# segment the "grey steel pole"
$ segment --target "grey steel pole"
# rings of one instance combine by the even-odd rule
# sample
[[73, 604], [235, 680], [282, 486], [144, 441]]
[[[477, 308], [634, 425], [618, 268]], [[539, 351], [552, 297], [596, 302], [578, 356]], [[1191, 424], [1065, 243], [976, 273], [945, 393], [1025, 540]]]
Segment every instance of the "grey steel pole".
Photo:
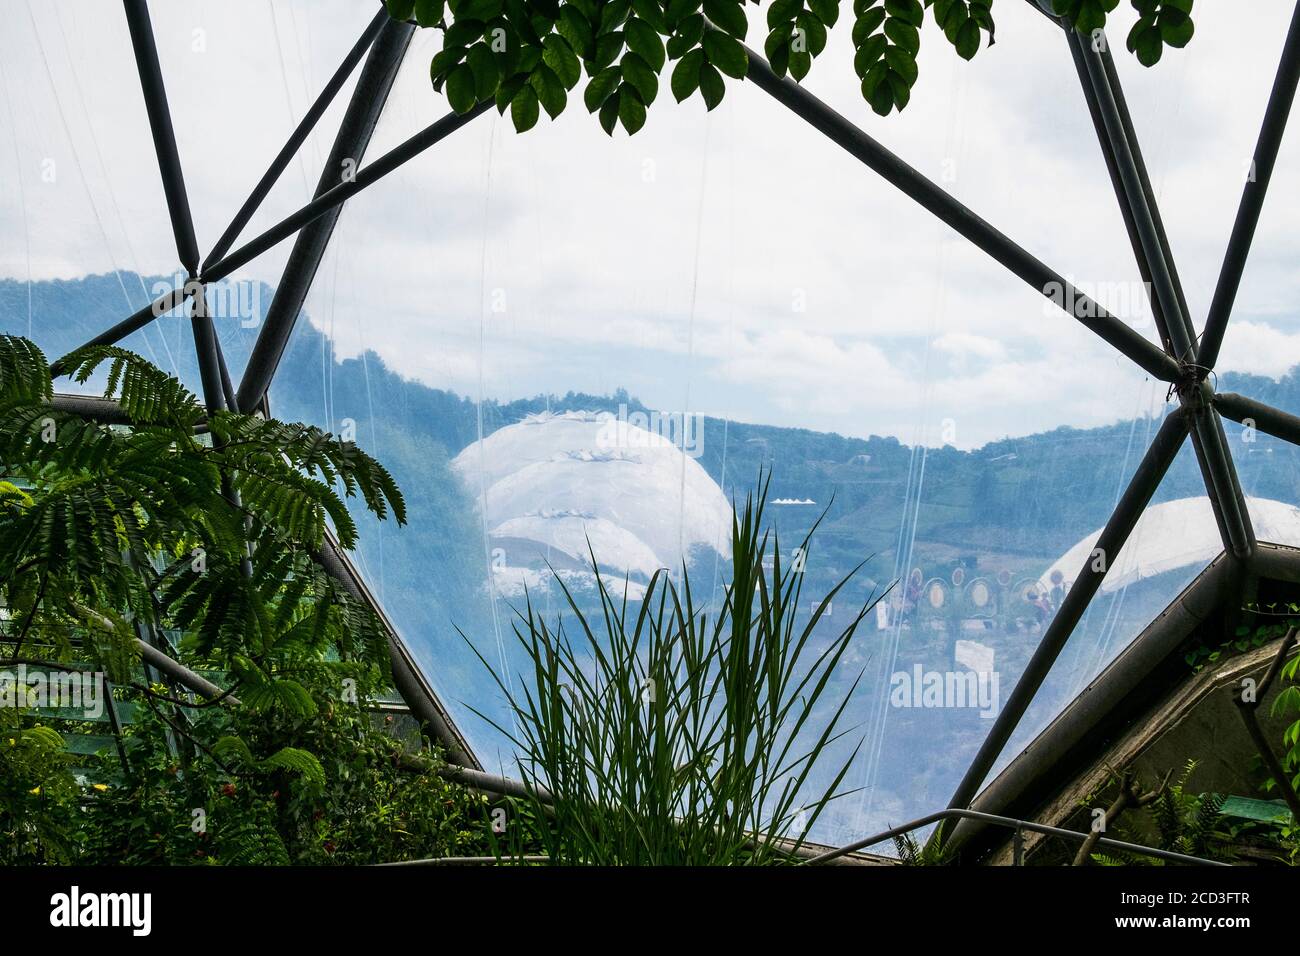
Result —
[[1064, 278], [791, 79], [777, 77], [765, 60], [753, 50], [747, 50], [749, 59], [747, 78], [930, 212], [954, 229], [1041, 293], [1065, 303], [1065, 310], [1155, 377], [1173, 383], [1182, 374], [1176, 362], [1155, 345], [1071, 285]]
[[205, 258], [202, 266], [204, 270], [224, 256], [306, 139], [373, 42], [389, 17], [382, 6], [315, 100], [220, 238]]
[[198, 271], [199, 254], [172, 123], [148, 10], [145, 0], [124, 0], [124, 6], [146, 108], [180, 261], [191, 277]]
[[1187, 412], [1180, 407], [1166, 417], [1101, 534], [1092, 555], [1087, 559], [1029, 661], [949, 803], [950, 808], [965, 809], [970, 805], [1105, 577], [1176, 455], [1188, 431]]
[[1122, 122], [1113, 92], [1098, 52], [1085, 47], [1076, 30], [1068, 32], [1069, 41], [1075, 53], [1081, 60], [1087, 75], [1086, 79], [1097, 99], [1099, 111], [1125, 193], [1123, 199], [1131, 210], [1145, 262], [1150, 271], [1152, 286], [1161, 311], [1167, 320], [1167, 330], [1175, 350], [1175, 357], [1181, 361], [1192, 359], [1193, 345], [1187, 320], [1175, 290], [1170, 262], [1162, 245], [1155, 225], [1153, 209], [1148, 203], [1136, 162]]
[[[239, 408], [252, 409], [258, 406], [270, 383], [329, 242], [340, 211], [336, 204], [320, 210], [317, 221], [306, 220], [273, 241], [277, 242], [311, 221], [311, 227], [299, 234], [268, 308], [237, 392]], [[345, 161], [359, 167], [388, 97], [415, 27], [387, 19], [371, 46], [314, 194], [318, 199], [342, 182]], [[210, 264], [205, 272], [217, 272], [223, 268], [220, 262]]]
[[1215, 407], [1222, 415], [1234, 421], [1252, 426], [1259, 430], [1300, 446], [1300, 417], [1241, 395], [1233, 393], [1216, 393], [1213, 399]]

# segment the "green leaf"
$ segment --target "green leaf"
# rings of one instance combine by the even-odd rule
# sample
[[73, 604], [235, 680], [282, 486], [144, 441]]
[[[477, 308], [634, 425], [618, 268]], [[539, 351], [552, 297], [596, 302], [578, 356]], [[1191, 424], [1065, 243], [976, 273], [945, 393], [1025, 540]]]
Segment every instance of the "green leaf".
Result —
[[702, 14], [694, 14], [682, 20], [678, 25], [676, 34], [667, 43], [668, 56], [676, 60], [700, 44], [705, 27], [705, 20]]
[[618, 117], [625, 129], [630, 135], [634, 134], [643, 127], [646, 119], [646, 107], [636, 96], [624, 91], [619, 98]]
[[602, 127], [608, 135], [612, 136], [618, 119], [621, 95], [616, 92], [607, 98], [601, 107], [599, 115], [599, 121]]
[[643, 104], [648, 105], [653, 102], [657, 94], [658, 86], [658, 80], [655, 73], [640, 55], [634, 52], [628, 52], [621, 61], [621, 65], [624, 79], [636, 89]]
[[885, 10], [889, 17], [919, 28], [923, 21], [923, 8], [920, 0], [885, 0]]
[[1142, 65], [1150, 67], [1156, 64], [1161, 58], [1163, 43], [1159, 28], [1149, 21], [1139, 20], [1134, 26], [1127, 37], [1127, 45], [1130, 51], [1134, 52]]
[[517, 132], [524, 132], [536, 125], [539, 117], [539, 103], [538, 98], [532, 86], [525, 84], [518, 91], [511, 103], [511, 117]]
[[555, 33], [547, 36], [543, 42], [543, 61], [555, 74], [566, 89], [573, 89], [581, 75], [581, 66], [578, 58], [566, 40]]
[[833, 27], [837, 21], [839, 14], [839, 0], [808, 0], [808, 7], [828, 29]]
[[748, 23], [743, 4], [734, 0], [704, 0], [703, 11], [706, 18], [729, 35], [740, 40], [744, 40], [747, 34]]
[[775, 0], [768, 9], [767, 18], [767, 24], [771, 30], [792, 21], [803, 8], [803, 0]]
[[565, 37], [576, 52], [586, 55], [594, 50], [595, 35], [590, 23], [584, 14], [575, 6], [567, 3], [561, 10], [561, 17], [556, 29]]
[[590, 79], [584, 92], [584, 102], [590, 112], [596, 112], [618, 85], [621, 79], [621, 72], [618, 67], [612, 66], [601, 71]]
[[974, 20], [968, 19], [958, 32], [955, 48], [957, 52], [963, 59], [970, 60], [975, 56], [979, 49], [981, 34], [979, 27]]
[[854, 65], [855, 71], [859, 77], [864, 77], [869, 69], [877, 63], [886, 51], [890, 49], [887, 39], [880, 33], [869, 38], [857, 51], [854, 58]]
[[791, 26], [784, 25], [770, 31], [764, 45], [764, 52], [774, 72], [779, 76], [784, 76], [788, 70], [791, 49], [790, 44]]
[[702, 50], [696, 49], [683, 56], [674, 69], [671, 76], [670, 85], [673, 95], [677, 102], [681, 102], [691, 96], [700, 85], [701, 71], [704, 61], [704, 55]]
[[444, 48], [449, 47], [468, 46], [484, 37], [484, 25], [482, 21], [474, 20], [463, 20], [457, 19], [447, 30], [444, 34]]
[[495, 57], [485, 43], [479, 43], [470, 49], [467, 58], [467, 63], [473, 74], [475, 83], [474, 87], [476, 100], [481, 101], [493, 97], [500, 83], [501, 78]]
[[896, 18], [890, 18], [885, 21], [884, 32], [890, 41], [906, 50], [914, 56], [919, 52], [920, 42], [919, 33], [915, 26]]
[[802, 81], [810, 71], [812, 63], [812, 57], [807, 51], [796, 51], [792, 50], [789, 57], [789, 70], [792, 77], [797, 81]]
[[469, 64], [465, 63], [458, 66], [449, 75], [446, 85], [446, 93], [448, 101], [454, 111], [462, 115], [472, 109], [476, 101], [476, 84], [475, 75]]
[[597, 70], [603, 69], [613, 64], [623, 51], [624, 47], [624, 33], [620, 31], [601, 35], [596, 42], [596, 55], [593, 62]]
[[918, 74], [918, 68], [915, 60], [899, 47], [893, 47], [886, 50], [884, 57], [885, 61], [896, 75], [900, 76], [909, 87], [917, 82]]
[[876, 32], [884, 22], [885, 14], [882, 8], [876, 7], [868, 10], [856, 19], [852, 32], [852, 41], [857, 48]]
[[662, 71], [666, 58], [664, 43], [658, 32], [645, 21], [640, 19], [630, 19], [625, 26], [625, 35], [627, 47], [641, 57], [654, 72]]
[[527, 77], [521, 73], [506, 80], [499, 85], [496, 95], [496, 104], [499, 112], [503, 115], [512, 102], [522, 86], [527, 82]]
[[715, 67], [709, 63], [704, 63], [700, 69], [699, 87], [706, 104], [707, 109], [711, 111], [722, 101], [725, 93], [725, 85], [721, 75]]
[[706, 31], [703, 40], [703, 48], [710, 63], [729, 76], [740, 79], [745, 76], [748, 66], [748, 59], [743, 46], [735, 39], [717, 31]]
[[[444, 11], [444, 0], [415, 0], [413, 12], [416, 22], [422, 27], [434, 27], [443, 19]], [[390, 11], [392, 5], [390, 2]]]
[[1183, 14], [1175, 17], [1166, 12], [1160, 18], [1160, 31], [1163, 42], [1178, 49], [1183, 48], [1192, 39], [1195, 27], [1191, 18]]
[[796, 21], [798, 32], [792, 40], [792, 48], [797, 48], [798, 37], [802, 35], [805, 50], [815, 57], [821, 54], [827, 43], [827, 34], [825, 26], [812, 14], [806, 12], [799, 15]]
[[385, 5], [391, 18], [398, 21], [405, 21], [411, 19], [415, 11], [415, 0], [385, 0]]
[[675, 27], [682, 19], [699, 11], [701, 7], [701, 0], [668, 0], [666, 7], [666, 19], [668, 24]]
[[563, 111], [567, 103], [567, 94], [563, 83], [555, 72], [548, 66], [544, 64], [539, 66], [530, 78], [530, 84], [536, 93], [540, 104], [552, 119], [557, 118]]
[[658, 0], [633, 0], [632, 7], [638, 18], [647, 23], [657, 32], [661, 34], [666, 34], [670, 32], [662, 5]]

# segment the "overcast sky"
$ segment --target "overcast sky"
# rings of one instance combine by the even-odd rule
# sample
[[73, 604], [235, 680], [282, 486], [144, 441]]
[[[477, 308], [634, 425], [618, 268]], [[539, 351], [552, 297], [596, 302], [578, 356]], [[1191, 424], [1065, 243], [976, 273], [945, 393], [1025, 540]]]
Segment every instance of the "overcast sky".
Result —
[[[1166, 391], [981, 253], [752, 85], [731, 82], [723, 106], [708, 115], [698, 99], [677, 107], [666, 90], [639, 135], [607, 137], [577, 99], [561, 119], [520, 136], [493, 111], [349, 203], [307, 305], [313, 322], [333, 336], [342, 355], [372, 349], [400, 373], [477, 398], [625, 389], [657, 408], [967, 447], [1065, 424], [1090, 427], [1160, 408]], [[999, 0], [997, 44], [966, 63], [927, 25], [912, 103], [903, 114], [876, 118], [857, 93], [846, 18], [804, 84], [1047, 263], [1100, 297], [1151, 338], [1155, 334], [1135, 285], [1138, 275], [1063, 36], [1019, 0]], [[2, 0], [6, 29], [0, 37], [4, 113], [0, 115], [0, 275], [21, 279], [66, 278], [114, 270], [170, 275], [177, 263], [125, 24], [119, 4]], [[374, 11], [370, 2], [155, 1], [151, 7], [201, 249], [209, 248]], [[1120, 49], [1116, 54], [1197, 327], [1203, 323], [1291, 11], [1283, 0], [1252, 0], [1248, 22], [1234, 23], [1240, 3], [1201, 0], [1193, 43], [1147, 71]], [[1278, 375], [1300, 360], [1294, 217], [1300, 209], [1300, 136], [1287, 136], [1219, 367]], [[434, 35], [417, 36], [369, 155], [372, 159], [448, 110], [427, 80]], [[308, 199], [340, 112], [332, 110], [244, 236], [262, 230]], [[239, 277], [276, 283], [288, 243], [250, 265]], [[1131, 18], [1126, 5], [1111, 36], [1121, 42]], [[751, 46], [761, 46], [761, 13], [754, 13]]]

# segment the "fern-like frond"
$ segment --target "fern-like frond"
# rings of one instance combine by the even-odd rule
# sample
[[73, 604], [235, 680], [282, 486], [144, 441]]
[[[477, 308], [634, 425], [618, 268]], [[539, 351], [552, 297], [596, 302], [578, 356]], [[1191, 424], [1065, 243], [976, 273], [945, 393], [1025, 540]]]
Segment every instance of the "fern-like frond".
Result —
[[141, 425], [164, 425], [188, 430], [201, 420], [206, 412], [195, 395], [179, 381], [130, 350], [111, 346], [85, 346], [63, 357], [58, 363], [75, 381], [85, 384], [103, 363], [109, 362], [109, 369], [105, 397], [116, 398], [132, 422]]
[[53, 390], [49, 364], [44, 354], [35, 343], [25, 338], [6, 334], [0, 336], [0, 404], [48, 402], [52, 398]]

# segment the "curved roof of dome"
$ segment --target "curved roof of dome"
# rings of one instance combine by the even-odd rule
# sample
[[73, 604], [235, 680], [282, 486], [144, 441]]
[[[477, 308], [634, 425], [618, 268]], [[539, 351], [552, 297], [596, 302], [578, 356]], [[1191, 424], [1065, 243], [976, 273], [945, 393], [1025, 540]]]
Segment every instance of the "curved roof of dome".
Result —
[[[562, 552], [583, 566], [590, 567], [592, 553], [602, 564], [617, 565], [621, 570], [639, 572], [649, 577], [664, 566], [651, 548], [635, 534], [607, 519], [573, 514], [532, 514], [508, 519], [490, 530], [491, 536], [522, 538]], [[604, 555], [619, 555], [618, 562], [608, 559]]]
[[486, 523], [492, 534], [529, 538], [587, 560], [586, 537], [590, 536], [600, 566], [652, 574], [657, 567], [676, 568], [695, 546], [706, 546], [726, 556], [730, 554], [731, 505], [705, 469], [668, 438], [605, 412], [572, 411], [535, 415], [501, 429], [461, 451], [451, 463], [482, 506], [486, 504]]
[[[1101, 593], [1109, 593], [1141, 580], [1190, 565], [1207, 566], [1223, 550], [1209, 497], [1202, 496], [1169, 501], [1147, 508], [1136, 524], [1126, 544], [1102, 582]], [[1300, 542], [1300, 508], [1273, 499], [1247, 498], [1247, 507], [1258, 539], [1282, 543]], [[1067, 582], [1072, 582], [1092, 553], [1102, 529], [1098, 529], [1082, 539], [1050, 566], [1040, 579], [1040, 587], [1051, 588], [1050, 575], [1059, 569]]]

